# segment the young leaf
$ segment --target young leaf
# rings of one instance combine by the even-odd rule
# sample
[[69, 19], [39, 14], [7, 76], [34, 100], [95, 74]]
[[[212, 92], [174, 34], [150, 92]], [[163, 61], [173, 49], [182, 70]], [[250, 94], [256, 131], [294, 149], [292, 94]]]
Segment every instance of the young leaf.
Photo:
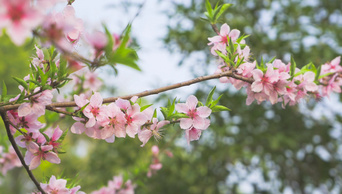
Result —
[[276, 56], [274, 56], [269, 62], [269, 63], [273, 63], [276, 58]]
[[223, 4], [219, 9], [218, 13], [215, 14], [213, 18], [215, 22], [216, 24], [216, 22], [227, 9], [232, 6], [232, 4], [226, 3], [227, 4]]
[[160, 108], [165, 120], [169, 119], [168, 118], [168, 115], [167, 117], [169, 110], [168, 112], [168, 108], [164, 107], [160, 107]]
[[321, 64], [317, 69], [315, 73], [316, 73], [315, 76], [315, 80], [316, 82], [320, 79], [319, 78], [321, 71]]
[[29, 90], [29, 87], [25, 80], [15, 77], [12, 77], [12, 78], [25, 88], [27, 90]]
[[64, 131], [58, 141], [59, 142], [61, 143], [65, 138], [67, 134], [67, 132], [70, 130], [68, 129]]
[[292, 55], [291, 57], [291, 61], [290, 72], [291, 78], [293, 78], [295, 73], [296, 63]]
[[205, 4], [206, 8], [208, 14], [207, 15], [208, 19], [211, 20], [213, 16], [213, 11], [210, 3], [209, 0], [206, 0]]
[[140, 108], [140, 111], [143, 111], [149, 107], [153, 105], [154, 104], [148, 104], [150, 105], [146, 105]]
[[220, 99], [223, 95], [224, 94], [221, 95], [215, 100], [211, 103], [210, 108], [212, 108], [218, 103]]
[[206, 104], [204, 105], [209, 106], [211, 104], [213, 95], [215, 91], [216, 87], [216, 85], [210, 92], [208, 95], [206, 102]]
[[105, 52], [107, 56], [108, 55], [112, 53], [113, 51], [113, 47], [114, 43], [112, 34], [110, 32], [107, 27], [103, 24], [104, 29], [107, 37], [108, 42], [105, 48]]
[[221, 105], [216, 105], [218, 106], [214, 106], [212, 109], [211, 107], [212, 111], [213, 112], [228, 111], [230, 111], [232, 110], [226, 107]]
[[67, 67], [67, 61], [64, 57], [60, 57], [60, 60], [59, 69], [58, 73], [57, 73], [59, 81], [66, 73]]

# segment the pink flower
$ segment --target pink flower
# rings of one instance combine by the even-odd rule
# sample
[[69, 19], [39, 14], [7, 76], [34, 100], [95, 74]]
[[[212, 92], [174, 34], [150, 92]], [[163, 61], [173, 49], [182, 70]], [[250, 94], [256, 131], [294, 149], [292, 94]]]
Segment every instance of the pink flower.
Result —
[[188, 143], [189, 145], [190, 141], [198, 140], [200, 138], [202, 130], [194, 128], [195, 127], [191, 127], [191, 128], [186, 130], [185, 133], [185, 135]]
[[101, 119], [104, 115], [104, 110], [102, 106], [101, 107], [103, 99], [100, 94], [101, 93], [95, 92], [93, 96], [91, 97], [88, 105], [84, 108], [83, 113], [89, 120], [88, 121], [86, 124], [86, 126], [87, 128], [92, 127], [96, 124], [96, 119]]
[[81, 191], [79, 193], [78, 190], [82, 187], [78, 186], [74, 187], [69, 189], [69, 188], [66, 187], [67, 181], [64, 179], [56, 179], [56, 178], [53, 174], [50, 178], [50, 179], [48, 184], [40, 183], [41, 186], [44, 191], [50, 194], [85, 194], [85, 193]]
[[196, 108], [198, 101], [196, 97], [192, 95], [187, 98], [187, 99], [186, 103], [180, 103], [175, 106], [176, 110], [181, 113], [185, 113], [186, 115], [190, 117], [191, 118], [181, 118], [180, 121], [180, 127], [183, 129], [188, 129], [192, 127], [203, 130], [207, 128], [210, 124], [210, 120], [206, 118], [211, 114], [211, 109], [205, 106], [200, 107]]
[[297, 87], [297, 88], [304, 89], [302, 90], [306, 93], [307, 91], [312, 92], [314, 92], [318, 90], [318, 86], [314, 83], [315, 77], [315, 73], [311, 71], [307, 72], [306, 72], [302, 75], [298, 75], [300, 76], [295, 77], [295, 80], [297, 80], [301, 82]]
[[30, 142], [34, 141], [39, 144], [43, 144], [47, 141], [46, 140], [43, 134], [42, 135], [39, 131], [36, 131], [32, 132], [27, 132], [26, 135], [21, 135], [16, 137], [15, 140], [19, 147], [26, 148], [30, 143]]
[[59, 148], [61, 143], [59, 142], [58, 141], [62, 135], [63, 133], [63, 132], [59, 127], [58, 125], [55, 129], [50, 128], [45, 131], [44, 133], [50, 138], [49, 142], [47, 142], [47, 145], [52, 145], [53, 147], [53, 151], [56, 152], [57, 152], [58, 148]]
[[108, 42], [108, 40], [106, 36], [103, 32], [99, 31], [95, 31], [94, 33], [90, 34], [86, 34], [86, 39], [90, 45], [94, 48], [95, 52], [95, 58], [97, 58], [102, 54], [104, 49], [106, 46]]
[[43, 25], [43, 34], [47, 39], [47, 43], [50, 44], [52, 43], [56, 44], [63, 50], [71, 51], [72, 47], [69, 41], [73, 42], [77, 41], [83, 28], [83, 21], [75, 17], [74, 10], [73, 6], [67, 5], [62, 13], [53, 13], [46, 16]]
[[218, 50], [224, 54], [227, 54], [226, 47], [229, 43], [229, 39], [231, 39], [233, 43], [237, 40], [240, 34], [240, 31], [235, 29], [231, 31], [230, 32], [230, 27], [226, 24], [224, 24], [221, 26], [220, 33], [218, 36], [215, 36], [207, 39], [211, 42], [207, 44], [210, 45], [214, 44], [214, 45], [211, 49], [211, 53], [216, 56], [217, 56], [217, 52], [216, 54], [215, 50]]
[[134, 105], [128, 108], [126, 114], [125, 112], [126, 124], [126, 131], [127, 135], [133, 138], [134, 138], [140, 128], [148, 119], [144, 113], [140, 112], [140, 107], [138, 104], [134, 104]]
[[[51, 104], [53, 96], [51, 90], [46, 90], [30, 98], [30, 102], [28, 103], [23, 103], [19, 106], [18, 110], [18, 114], [21, 118], [30, 114], [34, 114], [38, 116], [44, 115], [45, 113], [45, 106]], [[35, 91], [36, 92], [40, 90], [40, 88], [36, 88]]]
[[108, 131], [108, 137], [105, 138], [107, 138], [113, 135], [113, 134], [117, 137], [125, 137], [126, 135], [125, 126], [126, 122], [125, 115], [115, 103], [110, 103], [109, 105], [104, 108], [106, 109], [105, 111], [106, 113], [104, 117], [99, 123], [103, 128], [102, 130]]
[[[10, 111], [7, 111], [8, 115], [10, 121], [19, 128], [24, 128], [29, 132], [27, 133], [34, 132], [32, 133], [37, 132], [37, 131], [45, 126], [46, 125], [41, 123], [37, 120], [38, 118], [38, 116], [34, 114], [31, 114], [23, 117], [19, 117], [17, 112], [13, 110]], [[13, 134], [17, 131], [16, 130], [13, 126], [10, 126], [11, 131]]]
[[335, 74], [329, 81], [327, 86], [323, 86], [323, 92], [322, 90], [323, 96], [329, 96], [329, 94], [333, 91], [337, 93], [341, 93], [342, 80], [337, 78], [337, 75], [339, 74]]
[[323, 75], [327, 73], [329, 73], [342, 72], [342, 66], [338, 65], [340, 64], [341, 57], [339, 57], [341, 56], [337, 57], [330, 62], [323, 65], [322, 66], [321, 75]]
[[31, 170], [36, 168], [40, 165], [41, 161], [42, 160], [46, 160], [52, 163], [60, 164], [60, 160], [56, 153], [50, 151], [54, 148], [53, 147], [52, 145], [45, 145], [39, 146], [34, 142], [30, 142], [30, 143], [27, 147], [28, 151], [26, 152], [25, 159], [26, 164], [30, 165], [29, 168]]
[[49, 183], [47, 184], [42, 183], [40, 184], [43, 190], [49, 193], [68, 194], [70, 189], [66, 188], [66, 185], [67, 181], [63, 179], [56, 179], [56, 178], [53, 174], [50, 178]]
[[31, 35], [31, 31], [39, 25], [41, 24], [43, 17], [42, 13], [36, 7], [32, 6], [32, 2], [28, 0], [0, 0], [0, 30], [1, 32], [3, 27], [7, 29], [7, 33], [16, 45], [22, 45], [26, 39]]
[[36, 51], [36, 53], [37, 57], [32, 59], [32, 62], [31, 62], [36, 68], [40, 68], [43, 69], [44, 65], [44, 54], [42, 50], [40, 49], [35, 45]]
[[147, 143], [149, 139], [153, 136], [157, 139], [159, 139], [161, 137], [159, 131], [160, 128], [170, 123], [170, 122], [166, 120], [160, 122], [159, 123], [157, 118], [153, 118], [153, 124], [149, 126], [145, 127], [138, 133], [138, 137], [141, 142], [144, 143], [140, 146], [142, 147]]

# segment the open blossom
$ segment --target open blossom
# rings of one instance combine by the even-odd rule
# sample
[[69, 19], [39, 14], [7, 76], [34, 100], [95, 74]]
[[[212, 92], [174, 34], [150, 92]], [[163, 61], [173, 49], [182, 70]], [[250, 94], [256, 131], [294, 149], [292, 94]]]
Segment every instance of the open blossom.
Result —
[[211, 114], [211, 109], [205, 106], [200, 107], [196, 108], [198, 101], [196, 97], [192, 95], [187, 98], [186, 103], [177, 103], [175, 107], [178, 112], [183, 113], [184, 113], [191, 118], [181, 118], [180, 121], [180, 127], [183, 129], [189, 129], [190, 127], [194, 127], [198, 129], [204, 130], [205, 129], [210, 125], [210, 120], [206, 118]]
[[[46, 105], [51, 104], [53, 96], [51, 90], [46, 90], [42, 92], [31, 97], [29, 103], [23, 103], [19, 106], [18, 111], [18, 115], [21, 117], [26, 116], [30, 114], [34, 114], [38, 116], [44, 115], [45, 113], [45, 109]], [[36, 88], [35, 91], [36, 92], [40, 90], [40, 88]]]
[[170, 122], [166, 120], [158, 122], [158, 120], [157, 118], [153, 118], [153, 122], [152, 125], [144, 127], [138, 134], [139, 141], [140, 140], [143, 144], [140, 146], [143, 147], [153, 135], [156, 139], [160, 138], [160, 136], [159, 129], [167, 124], [171, 123]]
[[84, 192], [78, 192], [78, 190], [82, 187], [78, 186], [74, 187], [75, 188], [70, 188], [70, 189], [66, 187], [67, 181], [68, 180], [62, 179], [55, 179], [57, 178], [53, 175], [52, 175], [49, 180], [49, 183], [45, 184], [46, 183], [40, 183], [40, 185], [44, 191], [48, 193], [49, 194], [84, 194]]
[[[93, 127], [96, 123], [96, 119], [102, 118], [104, 115], [104, 111], [105, 111], [101, 105], [102, 105], [103, 98], [101, 97], [100, 93], [96, 92], [95, 92], [93, 96], [91, 97], [88, 105], [84, 108], [83, 113], [89, 120], [88, 121], [86, 124], [86, 127]], [[75, 100], [76, 102], [76, 99]]]
[[30, 143], [30, 142], [34, 141], [39, 144], [41, 145], [45, 143], [46, 141], [46, 140], [43, 134], [42, 135], [39, 131], [36, 131], [32, 132], [27, 132], [26, 135], [20, 135], [15, 138], [15, 140], [19, 147], [26, 148]]
[[75, 17], [75, 13], [74, 9], [71, 5], [67, 5], [62, 13], [52, 13], [46, 16], [45, 20], [44, 20], [42, 25], [43, 29], [43, 34], [47, 39], [46, 43], [51, 44], [50, 40], [51, 41], [58, 45], [61, 49], [69, 51], [72, 50], [72, 44], [69, 43], [74, 42], [78, 40], [80, 36], [80, 34], [83, 29], [83, 21]]
[[[135, 136], [138, 132], [141, 126], [142, 125], [147, 122], [148, 119], [145, 113], [140, 112], [140, 106], [137, 104], [131, 105], [129, 101], [127, 100], [119, 99], [114, 103], [125, 113], [126, 125], [126, 131], [127, 135], [133, 138], [135, 137]], [[136, 100], [136, 98], [135, 98], [132, 100]]]
[[92, 194], [134, 194], [134, 189], [135, 187], [130, 180], [127, 180], [125, 184], [122, 176], [115, 176], [114, 175], [113, 180], [108, 181], [108, 185], [106, 187], [102, 187], [100, 190], [94, 191], [93, 190]]
[[216, 56], [217, 56], [217, 53], [215, 51], [217, 50], [225, 54], [227, 53], [226, 48], [226, 47], [229, 43], [229, 39], [231, 39], [233, 43], [237, 40], [240, 34], [240, 31], [235, 29], [234, 28], [231, 32], [230, 29], [230, 27], [226, 24], [224, 24], [221, 26], [220, 33], [218, 36], [215, 36], [207, 39], [211, 42], [207, 44], [210, 45], [214, 44], [213, 45], [213, 47], [211, 49], [211, 53]]
[[115, 103], [110, 103], [109, 105], [105, 107], [106, 111], [106, 113], [104, 117], [99, 123], [104, 131], [108, 131], [107, 134], [108, 134], [106, 138], [107, 138], [113, 135], [113, 134], [117, 137], [125, 137], [126, 135], [126, 131], [125, 126], [126, 122], [125, 115]]
[[25, 39], [31, 36], [32, 30], [42, 23], [43, 15], [37, 7], [33, 6], [31, 0], [0, 0], [0, 32], [3, 28], [7, 28], [7, 33], [12, 40], [16, 45], [22, 45], [25, 41]]
[[44, 145], [40, 146], [38, 145], [34, 142], [30, 142], [30, 143], [27, 147], [28, 151], [26, 152], [25, 159], [25, 163], [29, 165], [30, 165], [29, 168], [31, 170], [36, 168], [40, 165], [41, 161], [42, 160], [46, 160], [52, 163], [60, 164], [60, 160], [56, 153], [52, 152], [53, 146], [51, 145]]
[[47, 142], [47, 145], [52, 145], [53, 147], [53, 151], [56, 152], [57, 152], [57, 151], [60, 146], [60, 142], [58, 142], [58, 141], [62, 135], [63, 133], [63, 132], [59, 127], [58, 125], [55, 129], [50, 128], [43, 132], [49, 137], [49, 142]]
[[[17, 111], [15, 110], [6, 111], [10, 121], [18, 128], [24, 128], [29, 132], [27, 133], [33, 132], [37, 132], [37, 131], [45, 126], [45, 124], [39, 122], [38, 120], [38, 116], [34, 114], [32, 114], [22, 117], [19, 116]], [[16, 130], [11, 124], [10, 127], [12, 133], [13, 135], [16, 131]]]
[[342, 66], [339, 65], [341, 60], [341, 56], [337, 57], [330, 62], [328, 63], [323, 64], [321, 70], [321, 75], [323, 75], [327, 73], [331, 73], [342, 72]]
[[295, 77], [295, 80], [297, 80], [301, 82], [297, 87], [297, 88], [301, 88], [305, 92], [309, 91], [310, 92], [314, 92], [318, 90], [318, 86], [314, 83], [315, 77], [315, 73], [311, 71], [307, 72], [306, 72], [302, 75], [298, 75], [300, 76]]

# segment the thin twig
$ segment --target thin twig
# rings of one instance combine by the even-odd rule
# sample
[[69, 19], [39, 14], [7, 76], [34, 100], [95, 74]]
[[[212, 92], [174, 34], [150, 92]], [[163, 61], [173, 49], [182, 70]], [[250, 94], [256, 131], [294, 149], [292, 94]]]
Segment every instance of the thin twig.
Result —
[[9, 140], [11, 142], [12, 146], [14, 149], [16, 153], [19, 158], [21, 163], [26, 170], [29, 176], [36, 186], [39, 191], [43, 194], [47, 194], [46, 193], [41, 187], [40, 184], [36, 179], [32, 172], [31, 172], [29, 168], [26, 164], [24, 158], [19, 149], [11, 133], [9, 125], [9, 121], [7, 115], [6, 116], [6, 111], [4, 108], [0, 107], [0, 113], [6, 129]]

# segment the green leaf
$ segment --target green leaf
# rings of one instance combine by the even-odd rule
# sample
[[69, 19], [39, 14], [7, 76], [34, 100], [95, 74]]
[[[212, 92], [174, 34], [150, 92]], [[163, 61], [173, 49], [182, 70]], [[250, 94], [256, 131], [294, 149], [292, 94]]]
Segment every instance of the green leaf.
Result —
[[212, 102], [212, 98], [215, 91], [216, 90], [216, 86], [209, 92], [206, 102], [206, 104], [204, 105], [209, 106]]
[[59, 80], [63, 78], [65, 76], [67, 69], [67, 61], [64, 57], [60, 57], [60, 61], [59, 68], [58, 74], [57, 72], [58, 78]]
[[317, 69], [316, 72], [315, 79], [316, 83], [319, 79], [320, 74], [321, 70], [321, 66], [322, 68], [321, 64]]
[[292, 55], [291, 57], [291, 61], [290, 72], [291, 78], [293, 78], [295, 73], [296, 65], [296, 63]]
[[68, 131], [70, 130], [68, 129], [64, 131], [58, 141], [60, 143], [64, 140], [66, 136]]
[[25, 88], [27, 90], [29, 90], [29, 87], [26, 81], [20, 78], [14, 77], [12, 77], [12, 78]]
[[171, 116], [173, 113], [175, 109], [175, 106], [176, 98], [175, 98], [172, 103], [169, 107], [169, 111], [168, 116]]
[[211, 107], [212, 111], [213, 112], [228, 111], [230, 111], [232, 110], [226, 107], [221, 105], [216, 105], [218, 106], [214, 106], [212, 109]]
[[213, 14], [213, 11], [210, 3], [209, 0], [206, 0], [205, 5], [208, 15], [209, 16], [207, 16], [209, 20], [210, 20], [214, 19], [212, 18]]
[[160, 108], [165, 120], [167, 120], [168, 116], [168, 112], [169, 112], [168, 108], [164, 107], [160, 107]]
[[230, 37], [229, 40], [229, 46], [228, 44], [230, 51], [231, 54], [235, 53], [235, 49], [234, 44], [231, 39]]
[[222, 5], [217, 9], [220, 11], [215, 12], [215, 13], [213, 17], [213, 19], [215, 22], [216, 24], [216, 22], [227, 9], [233, 5], [231, 4], [227, 3]]
[[172, 114], [169, 118], [169, 119], [173, 119], [177, 120], [181, 118], [190, 118], [190, 117], [183, 113], [174, 113], [176, 114]]
[[46, 83], [49, 76], [47, 72], [47, 74], [43, 74], [45, 73], [40, 69], [42, 68], [37, 68], [38, 70], [39, 75], [41, 79], [40, 78], [41, 83], [36, 84], [39, 86], [39, 85], [44, 86]]
[[276, 58], [276, 56], [275, 56], [267, 63], [273, 63]]
[[149, 107], [153, 105], [154, 104], [150, 104], [148, 105], [142, 106], [140, 110], [141, 111], [143, 111]]
[[153, 118], [157, 118], [157, 108], [156, 110], [155, 108], [154, 113], [152, 117]]
[[51, 79], [53, 79], [54, 78], [56, 73], [57, 73], [58, 70], [56, 65], [55, 62], [52, 61], [50, 64], [50, 69], [49, 70]]
[[103, 23], [103, 25], [105, 32], [108, 41], [106, 46], [104, 50], [105, 50], [106, 56], [108, 53], [108, 55], [113, 52], [113, 48], [114, 44], [113, 37], [112, 35], [106, 26]]
[[50, 140], [50, 138], [44, 133], [40, 133], [42, 134], [43, 134], [43, 135], [48, 143]]
[[227, 56], [221, 53], [220, 51], [216, 50], [215, 51], [218, 55], [220, 57], [223, 59], [225, 60], [223, 61], [227, 61]]
[[210, 108], [212, 108], [218, 103], [220, 99], [223, 95], [224, 94], [221, 95], [215, 100], [211, 103]]

